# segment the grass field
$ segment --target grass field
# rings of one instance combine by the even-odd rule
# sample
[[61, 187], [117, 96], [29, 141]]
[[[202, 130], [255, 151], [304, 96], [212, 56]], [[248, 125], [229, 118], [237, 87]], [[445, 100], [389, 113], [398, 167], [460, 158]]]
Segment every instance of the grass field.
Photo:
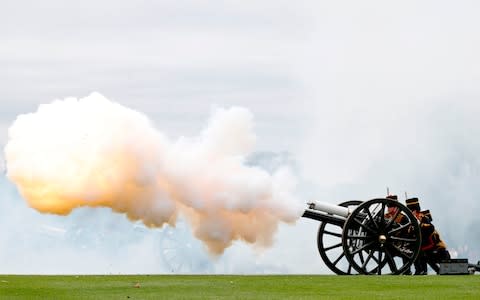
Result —
[[480, 276], [465, 275], [449, 276], [351, 276], [317, 275], [276, 275], [268, 276], [214, 275], [115, 275], [96, 276], [92, 275], [74, 276], [0, 275], [0, 299], [225, 299], [389, 299], [480, 299]]

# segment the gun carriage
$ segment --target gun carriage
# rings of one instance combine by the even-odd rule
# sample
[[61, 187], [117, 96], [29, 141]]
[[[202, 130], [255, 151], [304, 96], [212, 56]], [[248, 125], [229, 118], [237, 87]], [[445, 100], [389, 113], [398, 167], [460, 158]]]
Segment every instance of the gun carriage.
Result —
[[304, 211], [303, 217], [320, 221], [317, 239], [319, 253], [325, 263], [334, 273], [342, 275], [353, 274], [402, 274], [409, 270], [419, 253], [421, 244], [421, 235], [419, 225], [415, 217], [407, 207], [397, 201], [385, 198], [378, 198], [363, 202], [355, 200], [345, 202], [335, 205], [319, 202], [308, 203], [308, 208]]

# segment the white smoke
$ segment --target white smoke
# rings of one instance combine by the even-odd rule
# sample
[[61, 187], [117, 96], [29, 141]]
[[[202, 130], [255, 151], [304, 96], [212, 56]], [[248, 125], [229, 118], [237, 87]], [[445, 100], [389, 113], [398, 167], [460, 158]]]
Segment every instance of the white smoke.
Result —
[[149, 227], [160, 227], [166, 224], [174, 225], [179, 215], [184, 215], [193, 228], [194, 235], [205, 243], [212, 253], [220, 254], [236, 240], [242, 240], [260, 247], [269, 247], [280, 222], [294, 222], [301, 214], [303, 206], [294, 196], [295, 182], [293, 176], [285, 169], [281, 169], [272, 174], [256, 167], [245, 165], [245, 159], [254, 148], [256, 139], [252, 114], [244, 108], [216, 109], [206, 127], [197, 137], [179, 139], [173, 142], [164, 134], [156, 129], [145, 115], [109, 100], [96, 92], [89, 96], [81, 99], [69, 98], [40, 106], [37, 112], [18, 116], [9, 130], [9, 140], [5, 148], [5, 154], [9, 179], [13, 181], [30, 206], [41, 212], [65, 215], [79, 207], [110, 207], [114, 212], [125, 213], [132, 222], [139, 220]]

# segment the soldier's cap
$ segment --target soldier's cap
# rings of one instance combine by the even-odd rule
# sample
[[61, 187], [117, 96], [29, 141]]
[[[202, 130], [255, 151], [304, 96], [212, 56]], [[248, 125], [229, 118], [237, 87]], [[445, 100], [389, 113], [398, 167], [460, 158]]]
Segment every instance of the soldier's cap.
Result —
[[414, 197], [416, 198], [412, 198], [406, 199], [406, 206], [412, 211], [421, 211], [420, 206], [418, 198]]
[[430, 210], [425, 210], [420, 212], [422, 213], [422, 214], [431, 221], [433, 221], [432, 214], [431, 216]]
[[[389, 199], [392, 200], [396, 202], [398, 202], [398, 198], [397, 195], [389, 195], [385, 197], [387, 198], [385, 199]], [[387, 207], [391, 207], [391, 204], [390, 206], [388, 202], [387, 204]]]

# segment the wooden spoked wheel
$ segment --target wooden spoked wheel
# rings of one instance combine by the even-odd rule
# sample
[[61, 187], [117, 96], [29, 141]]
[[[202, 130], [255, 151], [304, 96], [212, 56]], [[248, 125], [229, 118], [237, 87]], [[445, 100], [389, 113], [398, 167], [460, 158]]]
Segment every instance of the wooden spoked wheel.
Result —
[[[358, 273], [352, 267], [345, 256], [342, 244], [342, 236], [343, 226], [326, 222], [321, 222], [318, 232], [317, 239], [317, 245], [320, 256], [328, 268], [336, 274], [341, 275], [349, 275]], [[339, 203], [339, 206], [346, 207], [353, 211], [363, 201], [355, 200]]]
[[367, 201], [359, 205], [349, 216], [343, 228], [342, 239], [342, 245], [345, 256], [353, 269], [362, 274], [402, 274], [408, 271], [415, 260], [420, 250], [421, 236], [420, 229], [417, 220], [408, 208], [397, 201], [389, 199], [380, 198]]

